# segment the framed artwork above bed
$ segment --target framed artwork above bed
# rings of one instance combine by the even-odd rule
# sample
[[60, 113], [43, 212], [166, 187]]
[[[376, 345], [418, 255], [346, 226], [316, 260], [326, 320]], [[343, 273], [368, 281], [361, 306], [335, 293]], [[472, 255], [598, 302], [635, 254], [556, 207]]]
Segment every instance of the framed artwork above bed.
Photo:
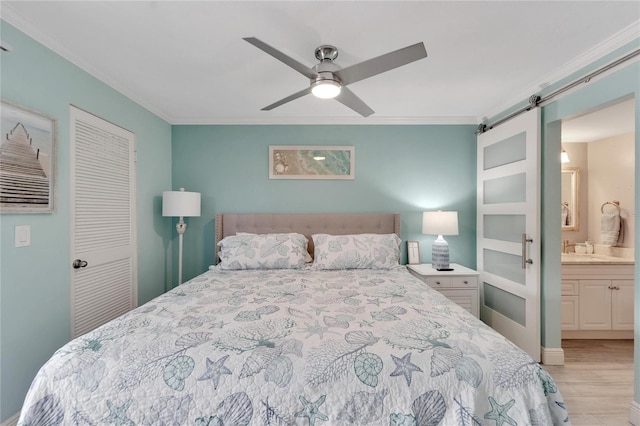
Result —
[[334, 179], [351, 180], [355, 179], [355, 150], [353, 146], [286, 146], [269, 146], [269, 179]]

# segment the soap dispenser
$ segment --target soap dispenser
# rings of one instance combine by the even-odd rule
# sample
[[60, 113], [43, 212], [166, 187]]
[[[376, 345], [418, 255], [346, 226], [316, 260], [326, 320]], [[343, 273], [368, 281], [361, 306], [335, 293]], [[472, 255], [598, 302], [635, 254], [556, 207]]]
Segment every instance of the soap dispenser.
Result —
[[593, 254], [594, 252], [594, 248], [590, 240], [587, 240], [585, 243], [586, 249], [586, 253], [589, 254]]

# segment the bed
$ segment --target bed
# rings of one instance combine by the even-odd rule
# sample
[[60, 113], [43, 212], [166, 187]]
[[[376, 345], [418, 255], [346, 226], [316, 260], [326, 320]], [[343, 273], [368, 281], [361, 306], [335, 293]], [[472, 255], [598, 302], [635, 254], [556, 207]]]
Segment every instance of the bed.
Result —
[[564, 402], [552, 378], [537, 362], [466, 311], [414, 278], [398, 261], [400, 218], [397, 214], [226, 214], [216, 216], [216, 254], [219, 264], [182, 285], [60, 348], [37, 374], [28, 393], [19, 421], [19, 425], [194, 425], [199, 426], [248, 425], [549, 425], [570, 424]]

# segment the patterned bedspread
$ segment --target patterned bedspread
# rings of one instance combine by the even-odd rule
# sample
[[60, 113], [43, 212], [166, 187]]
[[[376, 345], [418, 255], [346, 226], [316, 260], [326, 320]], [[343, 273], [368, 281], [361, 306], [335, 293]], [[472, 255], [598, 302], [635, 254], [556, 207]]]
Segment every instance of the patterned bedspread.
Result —
[[218, 271], [211, 270], [119, 318], [65, 345], [41, 368], [27, 396], [19, 423], [23, 425], [194, 425], [198, 426], [245, 425], [536, 425], [569, 424], [563, 400], [549, 374], [523, 352], [474, 317], [410, 275], [403, 266], [392, 270], [317, 271], [313, 270]]

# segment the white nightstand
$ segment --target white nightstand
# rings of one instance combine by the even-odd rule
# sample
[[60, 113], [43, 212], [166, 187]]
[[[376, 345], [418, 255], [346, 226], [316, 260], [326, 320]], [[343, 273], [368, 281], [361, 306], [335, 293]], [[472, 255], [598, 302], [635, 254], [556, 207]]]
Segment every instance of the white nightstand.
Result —
[[409, 272], [416, 277], [441, 293], [477, 317], [479, 317], [478, 272], [457, 264], [451, 264], [452, 271], [439, 271], [433, 268], [431, 264], [416, 264], [412, 265], [407, 265]]

